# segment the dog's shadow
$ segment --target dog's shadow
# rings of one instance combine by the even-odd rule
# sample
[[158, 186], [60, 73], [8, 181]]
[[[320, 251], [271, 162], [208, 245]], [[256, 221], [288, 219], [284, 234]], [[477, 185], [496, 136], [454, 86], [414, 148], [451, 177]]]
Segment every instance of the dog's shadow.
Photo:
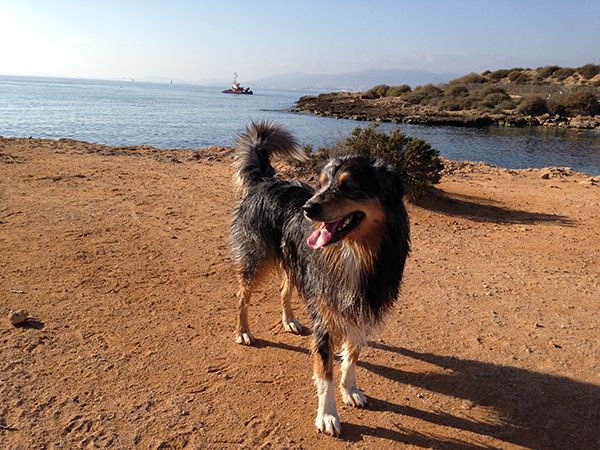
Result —
[[482, 198], [471, 196], [447, 193], [439, 189], [433, 188], [427, 195], [417, 201], [416, 205], [423, 208], [455, 217], [461, 217], [476, 222], [483, 222], [517, 224], [530, 224], [544, 222], [554, 223], [561, 226], [570, 227], [577, 225], [575, 221], [566, 216], [554, 214], [539, 213], [508, 208], [497, 202]]
[[423, 390], [438, 393], [460, 399], [470, 408], [483, 408], [490, 413], [490, 420], [482, 421], [469, 418], [469, 414], [453, 414], [427, 411], [405, 404], [392, 403], [382, 399], [369, 398], [369, 410], [397, 413], [397, 421], [394, 417], [388, 421], [389, 428], [380, 427], [374, 428], [348, 423], [344, 424], [343, 438], [350, 441], [361, 441], [365, 435], [375, 435], [397, 442], [428, 448], [467, 449], [481, 449], [490, 447], [422, 433], [402, 427], [402, 416], [408, 416], [440, 426], [492, 437], [501, 441], [536, 450], [600, 448], [600, 407], [600, 386], [517, 368], [426, 353], [422, 353], [386, 345], [373, 344], [373, 348], [426, 362], [445, 369], [443, 373], [413, 373], [395, 368], [359, 361], [358, 366], [398, 383], [398, 389], [402, 389], [402, 384], [413, 385]]

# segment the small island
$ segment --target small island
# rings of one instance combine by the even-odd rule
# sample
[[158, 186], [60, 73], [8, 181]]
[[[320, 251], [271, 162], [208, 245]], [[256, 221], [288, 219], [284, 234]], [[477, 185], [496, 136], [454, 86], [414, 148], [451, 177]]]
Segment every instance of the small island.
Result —
[[394, 86], [380, 85], [362, 93], [340, 92], [301, 97], [297, 102], [293, 112], [316, 114], [320, 116], [366, 121], [474, 127], [491, 125], [512, 126], [552, 126], [600, 130], [600, 65], [589, 64], [576, 69], [553, 66], [542, 67], [535, 70], [519, 68], [484, 72], [480, 74], [473, 73], [443, 85], [429, 84], [412, 89], [409, 85]]

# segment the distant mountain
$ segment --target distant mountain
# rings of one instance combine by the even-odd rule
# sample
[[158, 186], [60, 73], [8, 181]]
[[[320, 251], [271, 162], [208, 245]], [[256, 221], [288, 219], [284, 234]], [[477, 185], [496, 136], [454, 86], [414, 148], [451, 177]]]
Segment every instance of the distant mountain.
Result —
[[310, 74], [298, 72], [281, 74], [248, 81], [242, 84], [253, 89], [285, 89], [331, 91], [363, 92], [377, 85], [384, 84], [395, 86], [407, 84], [413, 87], [430, 83], [437, 84], [443, 84], [461, 76], [460, 74], [448, 73], [438, 74], [423, 70], [408, 70], [392, 69], [388, 70], [370, 69], [357, 72], [350, 72], [334, 75], [328, 75]]

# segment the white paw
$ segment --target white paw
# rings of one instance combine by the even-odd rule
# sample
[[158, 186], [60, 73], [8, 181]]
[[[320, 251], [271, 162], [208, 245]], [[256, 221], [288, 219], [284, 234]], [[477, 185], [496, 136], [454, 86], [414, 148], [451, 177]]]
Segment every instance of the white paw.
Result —
[[352, 388], [348, 389], [342, 386], [341, 387], [342, 399], [344, 403], [354, 407], [362, 407], [366, 405], [367, 401], [365, 396], [361, 390], [355, 385]]
[[298, 321], [296, 318], [289, 319], [285, 318], [283, 320], [283, 324], [285, 331], [300, 335], [302, 333], [303, 327]]
[[237, 344], [251, 345], [255, 343], [255, 340], [252, 334], [248, 331], [246, 332], [240, 333], [236, 338], [235, 340]]
[[337, 413], [332, 414], [324, 413], [318, 415], [315, 424], [320, 433], [322, 432], [332, 436], [340, 436], [341, 432], [341, 425], [340, 420]]

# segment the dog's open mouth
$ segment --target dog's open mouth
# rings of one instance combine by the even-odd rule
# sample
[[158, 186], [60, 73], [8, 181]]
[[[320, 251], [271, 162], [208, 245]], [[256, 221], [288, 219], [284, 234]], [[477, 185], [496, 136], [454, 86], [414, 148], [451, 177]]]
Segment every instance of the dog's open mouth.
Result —
[[337, 221], [329, 222], [323, 222], [319, 228], [311, 234], [307, 240], [309, 246], [314, 249], [318, 249], [322, 247], [336, 243], [343, 239], [360, 225], [365, 218], [365, 214], [362, 212], [354, 212]]

